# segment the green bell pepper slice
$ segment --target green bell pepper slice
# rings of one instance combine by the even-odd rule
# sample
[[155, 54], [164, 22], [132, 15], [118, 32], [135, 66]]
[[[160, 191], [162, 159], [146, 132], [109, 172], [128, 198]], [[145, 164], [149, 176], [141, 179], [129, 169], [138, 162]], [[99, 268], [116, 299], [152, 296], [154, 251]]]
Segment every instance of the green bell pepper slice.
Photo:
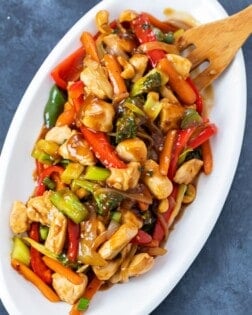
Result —
[[56, 123], [58, 116], [62, 113], [64, 109], [64, 105], [66, 101], [66, 98], [63, 92], [55, 85], [51, 88], [48, 100], [44, 110], [44, 123], [47, 128], [52, 128]]

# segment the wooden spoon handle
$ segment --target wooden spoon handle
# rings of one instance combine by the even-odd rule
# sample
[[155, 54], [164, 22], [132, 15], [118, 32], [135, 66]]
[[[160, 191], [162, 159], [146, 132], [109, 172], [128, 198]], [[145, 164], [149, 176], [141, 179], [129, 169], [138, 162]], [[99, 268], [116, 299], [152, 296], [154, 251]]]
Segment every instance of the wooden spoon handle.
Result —
[[233, 20], [231, 24], [230, 22], [230, 26], [232, 26], [232, 29], [235, 30], [239, 30], [241, 36], [245, 41], [252, 33], [252, 5], [249, 5], [248, 7], [228, 18]]

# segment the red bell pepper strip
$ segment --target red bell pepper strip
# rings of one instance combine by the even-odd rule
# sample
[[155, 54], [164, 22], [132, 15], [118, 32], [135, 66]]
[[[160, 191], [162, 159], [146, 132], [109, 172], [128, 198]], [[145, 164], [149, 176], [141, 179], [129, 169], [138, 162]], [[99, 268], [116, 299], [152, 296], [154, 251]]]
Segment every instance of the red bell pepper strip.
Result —
[[67, 88], [67, 83], [70, 81], [76, 81], [79, 77], [81, 71], [83, 67], [83, 59], [85, 55], [85, 50], [81, 47], [78, 49], [61, 62], [52, 70], [51, 75], [55, 82], [60, 88], [65, 89]]
[[144, 245], [150, 243], [152, 240], [152, 236], [143, 230], [140, 229], [137, 234], [131, 241], [131, 243], [140, 245]]
[[[140, 44], [154, 41], [158, 41], [157, 40], [155, 33], [153, 32], [151, 23], [149, 18], [147, 14], [143, 13], [137, 16], [131, 23], [132, 29], [140, 43]], [[162, 50], [156, 49], [151, 51], [150, 52], [149, 50], [148, 55], [154, 68], [158, 61], [165, 57], [165, 52]]]
[[[173, 190], [170, 196], [168, 197], [169, 201], [169, 207], [166, 212], [165, 211], [162, 215], [164, 219], [164, 221], [168, 224], [169, 219], [173, 210], [175, 206], [175, 202], [178, 190], [177, 185], [174, 185]], [[164, 229], [160, 220], [157, 220], [155, 225], [153, 233], [152, 238], [157, 241], [160, 242], [164, 239], [165, 233]]]
[[205, 128], [195, 137], [193, 137], [189, 140], [188, 145], [188, 147], [194, 149], [198, 147], [204, 143], [206, 141], [212, 136], [217, 133], [217, 128], [215, 124], [211, 123], [212, 124], [207, 124]]
[[36, 188], [35, 191], [34, 195], [37, 196], [42, 196], [46, 189], [46, 187], [43, 182], [43, 180], [47, 177], [49, 177], [53, 174], [51, 173], [56, 173], [61, 174], [64, 170], [65, 169], [61, 167], [56, 165], [54, 165], [46, 168], [41, 172], [38, 179], [38, 183]]
[[40, 162], [36, 159], [35, 161], [36, 165], [36, 174], [38, 178], [39, 178], [44, 169], [44, 164]]
[[77, 258], [79, 246], [80, 232], [80, 225], [75, 223], [70, 219], [68, 217], [67, 224], [67, 232], [68, 246], [67, 255], [68, 259], [72, 262], [75, 262]]
[[70, 85], [68, 88], [68, 93], [69, 101], [72, 102], [75, 108], [76, 113], [78, 113], [81, 107], [83, 106], [84, 102], [84, 84], [82, 81], [78, 80]]
[[97, 158], [105, 167], [110, 168], [125, 168], [128, 166], [121, 160], [120, 160], [116, 153], [116, 152], [111, 144], [110, 144], [106, 134], [102, 132], [97, 132], [93, 131], [82, 125], [81, 124], [80, 129], [84, 137]]
[[196, 95], [196, 99], [195, 103], [196, 105], [196, 109], [199, 114], [202, 114], [203, 108], [203, 99], [193, 81], [189, 76], [186, 80], [189, 84], [195, 93]]
[[172, 180], [175, 174], [177, 167], [178, 160], [179, 156], [185, 148], [186, 147], [189, 140], [194, 131], [195, 131], [196, 127], [190, 127], [186, 129], [179, 130], [177, 135], [177, 139], [175, 142], [175, 144], [173, 150], [172, 157], [169, 168], [168, 173], [168, 177]]
[[[33, 269], [34, 273], [38, 275], [44, 282], [50, 285], [52, 281], [52, 271], [47, 267], [42, 259], [42, 255], [35, 248], [31, 247], [30, 249], [31, 261], [30, 261], [32, 269]], [[38, 242], [40, 241], [39, 232], [39, 223], [37, 222], [32, 222], [29, 232], [29, 237]]]

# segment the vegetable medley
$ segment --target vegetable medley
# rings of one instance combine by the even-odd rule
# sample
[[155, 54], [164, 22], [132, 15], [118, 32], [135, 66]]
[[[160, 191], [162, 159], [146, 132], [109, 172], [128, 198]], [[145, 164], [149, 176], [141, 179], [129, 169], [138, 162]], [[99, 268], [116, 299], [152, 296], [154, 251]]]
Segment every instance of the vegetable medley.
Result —
[[86, 310], [93, 295], [104, 286], [127, 281], [131, 278], [143, 274], [152, 268], [156, 256], [166, 254], [166, 249], [162, 246], [182, 208], [196, 198], [196, 181], [200, 173], [210, 174], [213, 166], [211, 149], [209, 140], [217, 131], [216, 126], [207, 119], [202, 98], [190, 77], [191, 63], [178, 52], [177, 43], [183, 31], [176, 23], [161, 21], [149, 14], [125, 10], [115, 21], [110, 21], [108, 11], [99, 11], [96, 16], [97, 34], [93, 35], [85, 31], [80, 36], [81, 46], [52, 70], [51, 75], [54, 81], [44, 112], [44, 125], [31, 153], [36, 163], [35, 177], [36, 183], [35, 190], [27, 202], [15, 201], [10, 216], [10, 225], [14, 234], [11, 261], [12, 266], [39, 289], [51, 302], [64, 301], [72, 305], [71, 315], [81, 314]]

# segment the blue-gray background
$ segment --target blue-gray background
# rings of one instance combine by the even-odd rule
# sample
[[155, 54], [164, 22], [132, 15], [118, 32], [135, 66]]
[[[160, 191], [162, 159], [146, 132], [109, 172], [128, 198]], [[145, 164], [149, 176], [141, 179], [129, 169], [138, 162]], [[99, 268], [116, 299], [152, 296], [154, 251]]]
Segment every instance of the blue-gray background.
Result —
[[[158, 315], [164, 314], [175, 315], [243, 315], [251, 314], [252, 306], [252, 223], [251, 215], [252, 201], [251, 195], [252, 181], [252, 148], [251, 144], [252, 132], [252, 38], [250, 38], [245, 45], [243, 50], [245, 59], [248, 83], [248, 104], [246, 130], [239, 164], [232, 187], [220, 217], [210, 237], [202, 250], [188, 271], [171, 293], [151, 315]], [[15, 111], [24, 92], [41, 63], [58, 41], [73, 24], [90, 8], [100, 1], [92, 0], [0, 0], [0, 139], [0, 149], [1, 149], [10, 123]], [[251, 0], [219, 0], [229, 15], [251, 4]], [[6, 312], [0, 301], [0, 315], [6, 315]], [[168, 3], [172, 7], [172, 0]], [[232, 103], [229, 108], [232, 110]]]

